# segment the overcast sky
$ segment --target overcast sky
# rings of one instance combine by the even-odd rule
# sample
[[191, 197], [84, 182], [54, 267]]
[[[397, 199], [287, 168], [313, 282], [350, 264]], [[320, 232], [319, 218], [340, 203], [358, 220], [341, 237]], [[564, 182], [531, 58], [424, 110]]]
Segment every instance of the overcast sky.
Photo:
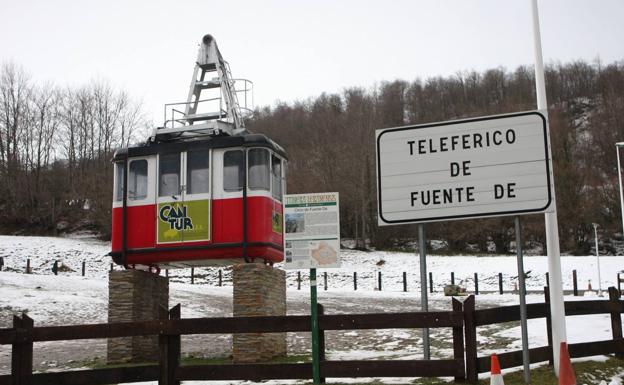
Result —
[[[214, 35], [224, 57], [230, 63], [234, 77], [248, 78], [254, 82], [256, 106], [306, 99], [324, 92], [337, 92], [348, 86], [371, 86], [380, 81], [454, 74], [463, 70], [481, 70], [501, 66], [511, 70], [519, 64], [533, 64], [530, 0], [470, 0], [344, 1], [332, 0], [296, 1], [238, 1], [228, 0], [168, 1], [148, 0], [126, 1], [0, 0], [0, 62], [13, 61], [24, 66], [37, 81], [51, 81], [60, 85], [82, 85], [93, 79], [104, 79], [143, 101], [147, 113], [160, 126], [164, 102], [185, 101], [200, 38], [207, 33]], [[579, 59], [592, 61], [599, 56], [603, 64], [624, 59], [624, 0], [542, 0], [539, 4], [545, 62], [567, 62]]]

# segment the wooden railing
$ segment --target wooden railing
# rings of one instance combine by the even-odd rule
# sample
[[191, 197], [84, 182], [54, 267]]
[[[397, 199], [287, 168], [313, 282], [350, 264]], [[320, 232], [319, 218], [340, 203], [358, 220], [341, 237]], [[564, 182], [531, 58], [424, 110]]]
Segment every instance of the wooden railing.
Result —
[[[311, 332], [311, 316], [200, 318], [180, 319], [180, 305], [168, 311], [164, 311], [160, 320], [137, 322], [67, 326], [34, 327], [33, 322], [27, 315], [15, 316], [13, 329], [0, 329], [0, 344], [12, 344], [12, 374], [0, 376], [0, 385], [11, 384], [47, 385], [62, 384], [106, 384], [158, 380], [160, 384], [178, 384], [184, 380], [249, 380], [256, 381], [270, 379], [310, 379], [312, 374], [312, 363], [180, 365], [181, 346], [180, 339], [181, 335], [196, 334], [269, 333], [280, 332]], [[465, 378], [463, 339], [463, 315], [461, 302], [453, 299], [453, 311], [429, 312], [332, 315], [324, 315], [320, 308], [319, 325], [322, 333], [327, 330], [347, 330], [413, 328], [453, 328], [454, 357], [450, 359], [429, 360], [341, 361], [328, 361], [324, 359], [324, 347], [321, 355], [320, 372], [322, 377], [429, 377], [450, 376], [460, 380]], [[33, 342], [125, 337], [159, 335], [159, 364], [47, 373], [32, 373]]]
[[[161, 319], [152, 321], [67, 326], [34, 327], [33, 320], [26, 315], [14, 316], [12, 329], [0, 329], [0, 344], [12, 345], [11, 375], [0, 375], [0, 385], [106, 384], [156, 380], [165, 385], [179, 384], [182, 380], [230, 380], [309, 379], [313, 376], [311, 362], [297, 363], [224, 364], [181, 365], [181, 335], [210, 334], [311, 332], [311, 316], [196, 318], [180, 319], [180, 304], [167, 311], [162, 308]], [[521, 320], [519, 305], [476, 310], [474, 296], [470, 296], [463, 302], [452, 299], [452, 311], [366, 314], [325, 315], [322, 306], [318, 308], [320, 333], [320, 372], [322, 378], [391, 377], [454, 377], [457, 382], [467, 378], [470, 383], [477, 383], [477, 374], [490, 371], [490, 356], [478, 356], [477, 327]], [[324, 331], [331, 330], [396, 329], [422, 328], [452, 328], [453, 358], [426, 360], [326, 360]], [[46, 373], [33, 373], [33, 346], [35, 342], [144, 336], [159, 335], [159, 362], [145, 365]], [[622, 334], [621, 314], [624, 310], [619, 291], [612, 287], [609, 291], [609, 300], [592, 300], [565, 302], [566, 316], [578, 316], [594, 314], [611, 314], [612, 339], [592, 342], [569, 344], [569, 351], [572, 358], [616, 353], [620, 357], [624, 356], [624, 340]], [[530, 349], [530, 363], [552, 361], [552, 335], [547, 290], [545, 290], [546, 303], [527, 304], [527, 319], [545, 318], [549, 345]], [[522, 351], [512, 351], [498, 354], [501, 368], [522, 366]]]
[[[624, 340], [622, 336], [621, 314], [624, 310], [624, 302], [619, 299], [620, 295], [619, 291], [613, 287], [609, 287], [609, 300], [590, 300], [565, 302], [565, 316], [574, 316], [598, 314], [611, 314], [612, 339], [582, 343], [569, 344], [569, 353], [572, 358], [584, 357], [616, 353], [620, 358], [624, 353]], [[490, 372], [490, 356], [478, 356], [477, 338], [476, 327], [520, 320], [520, 309], [518, 305], [476, 310], [474, 297], [470, 296], [464, 303], [466, 347], [466, 360], [467, 378], [470, 383], [476, 384], [478, 373]], [[552, 335], [548, 289], [546, 286], [545, 291], [546, 303], [527, 304], [527, 319], [544, 318], [548, 339], [548, 345], [529, 349], [530, 362], [535, 363], [547, 361], [552, 364], [553, 360]], [[522, 350], [496, 354], [502, 368], [522, 366]]]

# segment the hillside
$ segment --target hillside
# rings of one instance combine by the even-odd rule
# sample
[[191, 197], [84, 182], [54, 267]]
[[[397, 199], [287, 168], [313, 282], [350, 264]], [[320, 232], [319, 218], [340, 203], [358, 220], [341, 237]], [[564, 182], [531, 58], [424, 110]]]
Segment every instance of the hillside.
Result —
[[[354, 239], [358, 248], [391, 249], [413, 240], [416, 234], [415, 226], [377, 227], [374, 135], [375, 129], [535, 109], [534, 80], [532, 67], [522, 66], [514, 69], [495, 68], [484, 71], [459, 71], [453, 76], [422, 79], [389, 81], [365, 88], [352, 87], [335, 94], [323, 94], [309, 99], [259, 108], [247, 125], [252, 131], [265, 133], [285, 147], [289, 157], [287, 187], [289, 193], [337, 191], [341, 194], [341, 237]], [[112, 154], [115, 149], [145, 140], [145, 134], [152, 126], [143, 119], [143, 111], [128, 95], [103, 81], [78, 88], [45, 87], [35, 84], [24, 69], [16, 65], [4, 65], [0, 78], [0, 156], [0, 232], [14, 234], [59, 234], [84, 229], [97, 232], [105, 239], [110, 235], [110, 210], [112, 198]], [[589, 253], [593, 239], [591, 222], [600, 223], [601, 239], [622, 240], [615, 143], [624, 140], [624, 67], [621, 62], [609, 63], [578, 61], [547, 66], [546, 79], [561, 249], [565, 252], [581, 255]], [[432, 224], [427, 229], [430, 238], [445, 241], [449, 252], [487, 252], [491, 241], [497, 254], [508, 253], [514, 236], [512, 220], [504, 218]], [[534, 246], [544, 247], [543, 216], [525, 216], [525, 240]], [[603, 247], [605, 252], [615, 252], [607, 240]]]

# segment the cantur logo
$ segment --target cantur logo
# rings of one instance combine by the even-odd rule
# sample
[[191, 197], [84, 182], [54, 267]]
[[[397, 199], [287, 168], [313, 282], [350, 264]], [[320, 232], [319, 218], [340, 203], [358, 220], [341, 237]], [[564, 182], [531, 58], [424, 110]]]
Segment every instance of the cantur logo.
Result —
[[160, 208], [159, 215], [160, 220], [164, 222], [169, 224], [170, 230], [178, 230], [178, 231], [190, 229], [191, 230], [194, 228], [192, 220], [187, 214], [187, 206], [183, 205], [171, 206], [173, 205], [166, 204]]

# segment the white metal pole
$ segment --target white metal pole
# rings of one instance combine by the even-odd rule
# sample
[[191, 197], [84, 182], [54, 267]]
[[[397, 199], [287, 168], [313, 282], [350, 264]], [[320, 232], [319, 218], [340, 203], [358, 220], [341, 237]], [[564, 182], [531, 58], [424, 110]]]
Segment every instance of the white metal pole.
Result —
[[593, 227], [594, 227], [595, 239], [595, 244], [597, 261], [598, 277], [598, 294], [601, 298], [602, 297], [601, 284], [601, 280], [600, 261], [599, 250], [598, 237], [597, 230], [598, 224], [594, 223], [592, 223]]
[[[545, 227], [548, 259], [550, 304], [551, 309], [553, 353], [555, 373], [558, 377], [560, 359], [559, 355], [561, 342], [567, 341], [566, 332], [565, 313], [563, 293], [557, 215], [556, 208], [556, 196], [554, 186], [554, 175], [552, 167], [552, 155], [550, 135], [550, 130], [547, 130], [549, 150], [549, 155], [553, 211], [545, 214]], [[533, 27], [537, 105], [538, 109], [542, 111], [548, 119], [547, 110], [547, 104], [542, 53], [537, 0], [531, 0]]]
[[622, 188], [622, 178], [621, 174], [620, 155], [620, 146], [624, 146], [624, 142], [618, 142], [620, 143], [616, 143], [617, 158], [618, 168], [618, 175], [620, 192], [621, 208], [622, 220], [623, 234], [623, 238], [624, 236], [624, 196]]

